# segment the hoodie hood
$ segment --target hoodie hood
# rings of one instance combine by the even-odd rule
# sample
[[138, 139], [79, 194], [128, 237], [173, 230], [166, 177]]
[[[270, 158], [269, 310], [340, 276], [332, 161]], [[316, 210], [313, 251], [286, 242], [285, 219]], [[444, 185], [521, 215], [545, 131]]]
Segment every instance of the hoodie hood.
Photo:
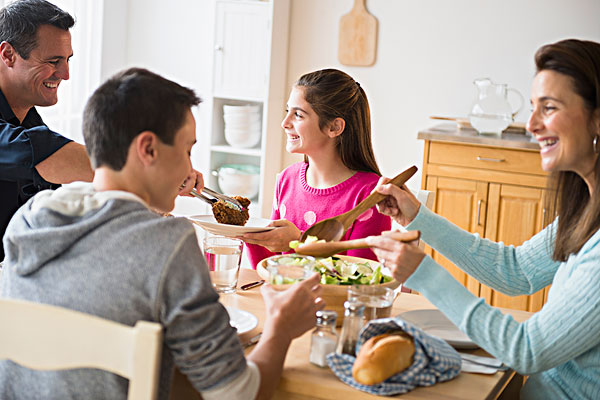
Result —
[[[15, 271], [20, 275], [27, 275], [35, 272], [46, 263], [68, 250], [74, 243], [100, 226], [108, 220], [137, 208], [147, 207], [139, 197], [131, 193], [122, 191], [106, 191], [98, 192], [94, 190], [92, 183], [77, 182], [61, 186], [58, 190], [46, 190], [39, 193], [18, 210], [9, 223], [3, 242], [6, 254], [4, 263], [15, 266]], [[123, 202], [128, 204], [123, 208]]]

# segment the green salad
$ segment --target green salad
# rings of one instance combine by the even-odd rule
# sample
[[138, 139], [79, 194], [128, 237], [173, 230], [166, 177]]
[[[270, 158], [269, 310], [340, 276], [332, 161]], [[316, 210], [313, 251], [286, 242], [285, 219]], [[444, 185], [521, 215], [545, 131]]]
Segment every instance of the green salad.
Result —
[[391, 276], [386, 275], [382, 272], [379, 263], [374, 269], [368, 261], [362, 262], [351, 262], [335, 256], [324, 258], [318, 258], [293, 254], [273, 258], [272, 263], [283, 265], [295, 265], [303, 267], [314, 263], [313, 269], [321, 274], [321, 284], [340, 285], [353, 285], [357, 284], [364, 285], [369, 285], [385, 283], [394, 280]]

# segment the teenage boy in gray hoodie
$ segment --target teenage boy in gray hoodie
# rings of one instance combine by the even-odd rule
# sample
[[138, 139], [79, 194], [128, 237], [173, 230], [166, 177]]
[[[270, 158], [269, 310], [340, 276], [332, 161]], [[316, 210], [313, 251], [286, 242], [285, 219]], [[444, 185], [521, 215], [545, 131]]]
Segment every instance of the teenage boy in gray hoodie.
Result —
[[[140, 320], [156, 321], [164, 326], [164, 341], [158, 398], [167, 399], [174, 365], [179, 368], [206, 400], [269, 398], [277, 387], [289, 343], [315, 325], [315, 312], [325, 306], [319, 295], [318, 274], [284, 292], [277, 292], [267, 285], [261, 289], [267, 309], [262, 338], [246, 360], [234, 328], [230, 327], [228, 315], [211, 285], [205, 260], [200, 251], [193, 227], [185, 218], [164, 218], [151, 210], [172, 211], [182, 181], [201, 189], [202, 181], [191, 168], [190, 153], [195, 141], [195, 121], [191, 111], [200, 101], [193, 91], [143, 69], [129, 69], [111, 78], [95, 91], [85, 107], [83, 130], [86, 146], [95, 170], [93, 183], [74, 182], [58, 189], [41, 192], [19, 209], [10, 223], [3, 241], [6, 255], [0, 287], [0, 296], [29, 300], [65, 307], [131, 325]], [[0, 399], [126, 399], [127, 380], [111, 373], [90, 369], [44, 372], [27, 369], [9, 361], [0, 363]]]

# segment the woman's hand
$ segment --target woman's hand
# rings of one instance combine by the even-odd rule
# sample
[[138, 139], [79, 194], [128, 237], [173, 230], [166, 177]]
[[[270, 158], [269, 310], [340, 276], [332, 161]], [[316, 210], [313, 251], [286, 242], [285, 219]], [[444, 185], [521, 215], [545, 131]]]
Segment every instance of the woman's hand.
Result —
[[184, 182], [184, 187], [179, 191], [179, 195], [184, 196], [190, 196], [191, 191], [195, 188], [197, 192], [201, 192], [204, 187], [204, 183], [203, 176], [199, 171], [192, 169], [191, 173], [187, 176]]
[[284, 219], [280, 219], [271, 222], [268, 226], [273, 226], [276, 228], [267, 232], [255, 233], [247, 233], [238, 237], [247, 243], [260, 245], [272, 252], [284, 252], [290, 250], [289, 243], [290, 241], [299, 239], [301, 235], [301, 231], [291, 222]]
[[376, 205], [380, 213], [391, 217], [402, 226], [408, 225], [416, 216], [420, 207], [420, 203], [405, 185], [401, 187], [388, 183], [391, 179], [383, 177], [379, 180], [377, 187], [375, 189], [377, 192], [386, 196], [387, 197]]
[[370, 236], [365, 239], [380, 261], [384, 262], [385, 266], [390, 269], [394, 278], [401, 283], [406, 281], [415, 271], [425, 256], [424, 251], [418, 247], [418, 241], [408, 242], [408, 243], [395, 240], [385, 233], [380, 236]]

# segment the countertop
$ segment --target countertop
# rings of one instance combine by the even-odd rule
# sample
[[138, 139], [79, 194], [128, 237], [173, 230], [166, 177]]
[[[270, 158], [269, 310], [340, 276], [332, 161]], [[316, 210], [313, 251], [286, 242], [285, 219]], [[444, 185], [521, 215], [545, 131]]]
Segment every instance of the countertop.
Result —
[[465, 128], [458, 129], [456, 123], [441, 123], [418, 132], [418, 139], [443, 142], [458, 142], [468, 144], [483, 146], [488, 146], [526, 150], [539, 151], [539, 143], [528, 133], [522, 133], [504, 132], [501, 136], [493, 135], [481, 135], [475, 129]]

